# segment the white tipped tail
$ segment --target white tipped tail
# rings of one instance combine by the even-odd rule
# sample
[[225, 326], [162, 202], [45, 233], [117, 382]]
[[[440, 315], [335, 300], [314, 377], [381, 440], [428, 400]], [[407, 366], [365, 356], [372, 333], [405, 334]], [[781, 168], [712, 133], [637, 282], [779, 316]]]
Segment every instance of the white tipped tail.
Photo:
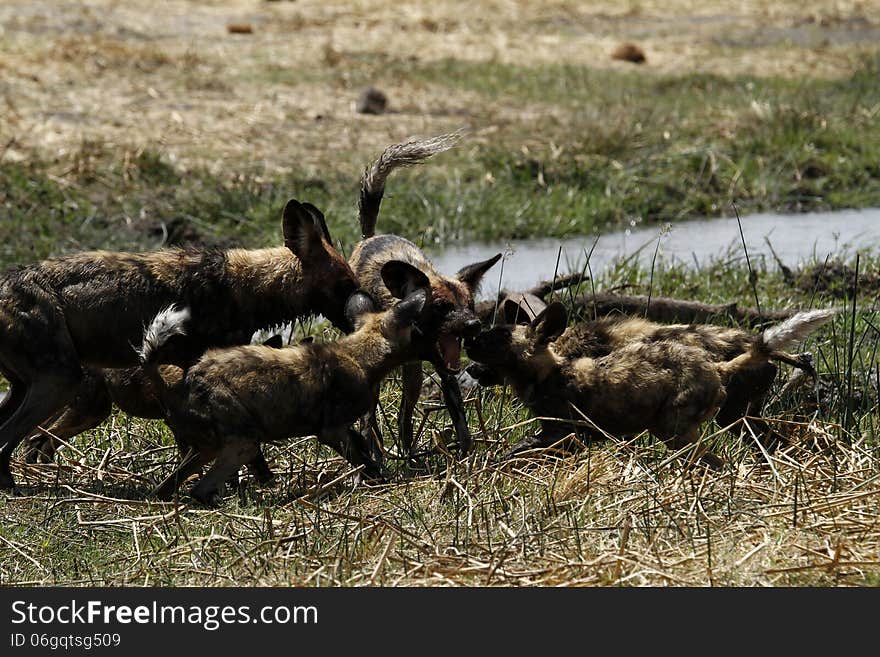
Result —
[[784, 350], [795, 344], [804, 340], [812, 332], [830, 320], [840, 311], [835, 308], [830, 309], [822, 309], [800, 312], [778, 324], [765, 330], [762, 335], [763, 346], [770, 351]]
[[367, 167], [362, 177], [359, 204], [359, 219], [364, 239], [375, 235], [375, 227], [387, 177], [397, 168], [413, 166], [422, 162], [432, 156], [448, 150], [455, 146], [461, 135], [460, 131], [441, 135], [422, 140], [416, 140], [388, 146], [378, 158]]
[[158, 349], [175, 335], [186, 335], [185, 323], [190, 319], [191, 314], [188, 308], [178, 310], [175, 305], [171, 305], [160, 311], [145, 330], [143, 343], [138, 352], [141, 364], [149, 363]]

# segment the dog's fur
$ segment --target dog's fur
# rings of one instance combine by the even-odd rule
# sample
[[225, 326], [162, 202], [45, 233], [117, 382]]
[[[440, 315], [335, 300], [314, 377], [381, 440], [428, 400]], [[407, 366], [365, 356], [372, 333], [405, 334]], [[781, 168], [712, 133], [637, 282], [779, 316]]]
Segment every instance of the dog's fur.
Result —
[[[512, 448], [511, 455], [536, 447], [546, 447], [572, 433], [593, 438], [605, 435], [629, 436], [647, 430], [676, 449], [698, 441], [700, 423], [713, 416], [723, 405], [733, 378], [740, 376], [742, 382], [766, 372], [771, 359], [784, 355], [782, 350], [803, 338], [834, 316], [836, 309], [802, 312], [758, 335], [714, 326], [662, 326], [636, 319], [610, 320], [577, 324], [566, 330], [567, 315], [563, 306], [556, 301], [528, 325], [497, 326], [466, 342], [468, 356], [502, 375], [530, 411], [541, 420], [541, 433], [523, 440]], [[704, 452], [701, 457], [713, 466], [721, 463], [715, 456]]]
[[248, 343], [254, 331], [281, 324], [311, 312], [321, 313], [340, 328], [347, 328], [343, 311], [347, 299], [357, 288], [356, 278], [346, 260], [333, 246], [322, 214], [313, 206], [292, 200], [285, 206], [282, 223], [285, 246], [258, 250], [201, 251], [172, 249], [145, 253], [87, 252], [48, 260], [7, 271], [0, 279], [0, 372], [10, 383], [11, 391], [0, 408], [0, 488], [15, 489], [9, 465], [13, 449], [40, 424], [56, 416], [75, 395], [83, 376], [82, 367], [129, 367], [138, 363], [131, 345], [141, 343], [144, 325], [169, 303], [190, 307], [196, 318], [186, 334], [168, 342], [162, 361], [180, 365], [189, 364], [208, 348]]
[[331, 343], [309, 343], [283, 349], [249, 346], [211, 350], [180, 376], [170, 381], [153, 359], [168, 335], [183, 329], [186, 317], [169, 310], [156, 319], [169, 328], [145, 340], [141, 353], [145, 372], [153, 382], [165, 413], [165, 418], [182, 451], [192, 450], [192, 457], [184, 459], [172, 475], [156, 489], [159, 499], [170, 499], [181, 481], [213, 460], [213, 465], [191, 491], [194, 498], [205, 504], [215, 503], [226, 479], [242, 465], [258, 457], [261, 442], [282, 440], [295, 436], [313, 435], [345, 457], [353, 466], [363, 465], [366, 476], [381, 477], [381, 469], [373, 457], [371, 446], [350, 426], [376, 403], [374, 392], [384, 375], [410, 356], [412, 327], [422, 314], [427, 300], [426, 290], [417, 290], [385, 312], [374, 312], [375, 302], [363, 293], [354, 294], [347, 305], [354, 332]]
[[[29, 462], [51, 462], [59, 446], [56, 439], [66, 442], [83, 432], [95, 428], [110, 416], [114, 405], [129, 415], [146, 419], [160, 419], [164, 417], [164, 412], [151, 381], [141, 367], [104, 369], [84, 368], [82, 378], [74, 397], [45, 431], [39, 431], [25, 441], [25, 459]], [[251, 464], [253, 473], [261, 483], [268, 483], [274, 476], [262, 456], [258, 461]], [[180, 375], [178, 366], [162, 364], [162, 376], [166, 381]], [[281, 335], [274, 335], [261, 344], [274, 348], [283, 348]]]
[[[657, 342], [674, 340], [683, 345], [703, 349], [708, 358], [716, 362], [727, 362], [748, 351], [759, 337], [743, 329], [704, 324], [664, 324], [624, 315], [613, 315], [599, 319], [580, 322], [573, 325], [554, 342], [554, 350], [561, 357], [567, 360], [586, 357], [595, 358], [606, 356], [621, 347], [636, 341]], [[766, 360], [752, 361], [749, 367], [739, 367], [726, 384], [726, 397], [715, 418], [720, 426], [738, 425], [743, 418], [760, 413], [778, 370], [775, 361], [788, 363], [814, 376], [815, 372], [807, 354], [792, 355], [778, 350], [769, 354]], [[466, 371], [483, 386], [500, 385], [505, 380], [498, 370], [482, 363], [470, 363]], [[764, 448], [773, 449], [779, 437], [766, 422], [755, 418], [751, 423]], [[529, 323], [525, 310], [520, 309], [520, 323]], [[507, 314], [512, 315], [516, 309], [508, 308]]]
[[[420, 249], [410, 241], [395, 235], [374, 235], [377, 216], [387, 177], [395, 168], [414, 164], [451, 147], [455, 142], [456, 135], [445, 135], [436, 138], [393, 145], [386, 149], [367, 169], [363, 177], [359, 208], [363, 240], [356, 245], [349, 260], [361, 287], [370, 294], [385, 308], [414, 290], [425, 288], [429, 291], [427, 308], [418, 325], [419, 333], [413, 337], [414, 359], [403, 366], [403, 396], [398, 420], [401, 442], [405, 452], [411, 453], [413, 449], [413, 412], [422, 388], [422, 361], [428, 361], [434, 366], [440, 378], [443, 395], [456, 432], [461, 453], [469, 452], [472, 442], [456, 374], [460, 367], [461, 339], [479, 333], [481, 323], [474, 311], [474, 298], [482, 277], [500, 258], [502, 254], [466, 267], [450, 277], [439, 273]], [[370, 414], [369, 423], [374, 433], [378, 433], [374, 408]]]

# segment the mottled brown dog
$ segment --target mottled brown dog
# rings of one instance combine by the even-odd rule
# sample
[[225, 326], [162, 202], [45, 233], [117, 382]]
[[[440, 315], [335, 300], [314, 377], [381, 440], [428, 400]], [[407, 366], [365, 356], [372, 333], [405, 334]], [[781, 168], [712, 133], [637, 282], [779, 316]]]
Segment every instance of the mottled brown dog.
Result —
[[145, 253], [87, 252], [53, 259], [10, 270], [0, 277], [0, 371], [12, 387], [0, 410], [0, 488], [15, 489], [9, 465], [14, 448], [40, 424], [56, 416], [75, 395], [82, 378], [82, 367], [130, 367], [138, 363], [131, 345], [141, 343], [144, 325], [170, 303], [190, 307], [196, 317], [187, 334], [169, 342], [163, 356], [165, 362], [182, 365], [190, 363], [210, 347], [248, 343], [256, 330], [282, 324], [308, 313], [321, 313], [342, 329], [346, 327], [343, 311], [347, 299], [358, 287], [350, 266], [332, 244], [323, 215], [313, 206], [290, 200], [283, 211], [284, 247], [254, 250], [203, 251], [171, 249]]
[[[475, 263], [450, 276], [439, 273], [420, 249], [410, 241], [396, 235], [375, 235], [375, 226], [387, 176], [396, 168], [414, 164], [451, 147], [456, 135], [445, 135], [436, 138], [393, 145], [386, 149], [367, 169], [363, 178], [359, 207], [363, 240], [356, 245], [349, 260], [361, 286], [385, 308], [417, 289], [427, 289], [429, 293], [425, 314], [418, 324], [419, 332], [413, 339], [414, 358], [402, 366], [403, 394], [398, 421], [401, 443], [407, 454], [413, 451], [413, 412], [420, 395], [423, 382], [422, 361], [431, 363], [439, 375], [443, 396], [451, 417], [461, 453], [467, 453], [471, 447], [472, 441], [464, 410], [461, 392], [456, 375], [461, 366], [461, 342], [464, 337], [477, 335], [482, 325], [474, 310], [474, 298], [481, 280], [485, 274], [501, 257], [501, 253], [485, 261]], [[378, 434], [374, 409], [370, 415], [370, 423], [374, 432]]]
[[[636, 341], [655, 342], [674, 340], [681, 344], [705, 350], [707, 359], [717, 362], [727, 362], [748, 351], [759, 337], [743, 329], [723, 327], [709, 324], [664, 324], [624, 315], [614, 315], [573, 324], [554, 344], [555, 353], [564, 359], [605, 357], [621, 347]], [[761, 411], [778, 370], [774, 361], [784, 362], [816, 375], [808, 354], [791, 355], [777, 350], [766, 359], [753, 361], [737, 369], [726, 383], [726, 397], [715, 418], [720, 426], [731, 426], [750, 415], [755, 415]], [[471, 363], [465, 371], [483, 386], [500, 385], [505, 380], [499, 371], [482, 363]], [[773, 448], [777, 438], [769, 425], [761, 420], [753, 419], [751, 423], [764, 447]]]
[[[822, 310], [800, 313], [758, 335], [717, 327], [664, 327], [637, 320], [614, 322], [589, 322], [566, 329], [567, 315], [563, 305], [554, 302], [529, 325], [497, 326], [466, 342], [468, 356], [501, 374], [532, 413], [541, 419], [542, 430], [538, 435], [524, 439], [512, 448], [511, 455], [536, 447], [546, 447], [573, 433], [584, 437], [631, 436], [647, 430], [675, 449], [698, 442], [700, 424], [714, 415], [724, 404], [731, 378], [752, 371], [760, 371], [787, 346], [804, 339], [808, 333], [832, 318], [836, 310]], [[701, 457], [713, 466], [721, 464], [716, 456], [706, 453]]]
[[[57, 439], [65, 442], [82, 433], [98, 426], [110, 416], [114, 405], [130, 416], [147, 419], [160, 419], [164, 417], [164, 412], [152, 383], [141, 367], [100, 369], [84, 367], [83, 375], [74, 397], [45, 431], [39, 431], [25, 441], [27, 462], [51, 462], [59, 446]], [[253, 475], [263, 484], [272, 480], [273, 475], [261, 453], [256, 461], [249, 465]], [[283, 348], [281, 335], [275, 335], [262, 343], [266, 347]], [[173, 365], [162, 365], [163, 378], [169, 379], [175, 376], [174, 369], [180, 369]]]
[[214, 504], [229, 476], [258, 457], [261, 442], [283, 440], [295, 436], [316, 435], [320, 442], [331, 447], [355, 466], [363, 465], [366, 476], [381, 477], [381, 468], [373, 457], [370, 444], [350, 426], [376, 403], [375, 392], [383, 376], [410, 356], [412, 327], [420, 318], [427, 302], [426, 290], [417, 290], [385, 312], [374, 312], [375, 303], [367, 294], [357, 293], [349, 300], [347, 312], [355, 331], [331, 343], [311, 343], [277, 350], [261, 346], [244, 346], [209, 351], [182, 374], [169, 379], [153, 359], [167, 338], [184, 330], [189, 313], [170, 309], [160, 314], [148, 330], [141, 353], [145, 372], [151, 378], [165, 411], [165, 418], [183, 452], [192, 450], [192, 456], [183, 460], [173, 474], [157, 488], [156, 494], [161, 500], [172, 497], [179, 483], [213, 460], [213, 464], [192, 490], [193, 497], [204, 504]]

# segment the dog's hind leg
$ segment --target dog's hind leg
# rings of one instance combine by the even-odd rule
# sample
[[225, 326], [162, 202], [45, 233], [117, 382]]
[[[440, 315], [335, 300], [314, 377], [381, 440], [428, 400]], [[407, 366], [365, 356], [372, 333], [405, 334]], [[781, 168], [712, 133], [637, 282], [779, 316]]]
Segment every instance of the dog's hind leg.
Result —
[[[269, 466], [261, 449], [259, 449], [255, 458], [247, 464], [248, 471], [260, 485], [264, 485], [272, 483], [274, 479], [274, 474]], [[237, 489], [241, 483], [239, 479], [239, 471], [237, 470], [230, 474], [229, 478], [226, 482], [227, 487], [233, 489]]]
[[441, 374], [440, 377], [442, 393], [458, 439], [458, 448], [461, 455], [469, 453], [472, 447], [472, 439], [465, 412], [461, 390], [457, 377], [451, 374]]
[[49, 435], [40, 431], [28, 437], [24, 443], [24, 458], [27, 463], [51, 463], [58, 447], [55, 437], [65, 441], [98, 426], [111, 415], [112, 403], [103, 378], [92, 371], [86, 371], [73, 399], [46, 428]]
[[79, 382], [81, 371], [78, 364], [74, 362], [63, 365], [56, 362], [53, 370], [37, 380], [23, 383], [23, 398], [0, 426], [0, 442], [3, 446], [0, 456], [0, 489], [16, 490], [15, 482], [10, 469], [11, 456], [15, 449], [23, 439], [32, 434], [35, 428], [49, 418], [57, 415], [71, 397]]
[[402, 397], [398, 425], [401, 444], [405, 455], [411, 455], [414, 450], [414, 438], [413, 415], [416, 404], [421, 394], [423, 373], [421, 362], [409, 362], [402, 365]]
[[[741, 433], [745, 428], [748, 443], [752, 443], [742, 421], [747, 415], [758, 415], [762, 410], [778, 369], [774, 363], [764, 362], [733, 373], [726, 385], [726, 398], [715, 418], [718, 425], [722, 427], [728, 426]], [[751, 428], [763, 448], [772, 453], [780, 442], [785, 442], [785, 437], [778, 433], [765, 420], [749, 419]]]

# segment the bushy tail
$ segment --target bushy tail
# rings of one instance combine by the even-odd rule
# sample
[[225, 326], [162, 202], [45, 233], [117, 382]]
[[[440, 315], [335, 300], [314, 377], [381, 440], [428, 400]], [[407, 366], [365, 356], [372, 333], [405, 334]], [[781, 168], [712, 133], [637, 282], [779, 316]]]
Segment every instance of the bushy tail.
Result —
[[390, 173], [397, 168], [412, 166], [420, 163], [434, 155], [448, 150], [455, 146], [461, 136], [459, 132], [440, 135], [422, 140], [416, 140], [388, 146], [377, 159], [365, 169], [361, 182], [361, 188], [359, 200], [359, 221], [364, 239], [374, 236], [377, 218], [384, 192], [385, 182]]
[[750, 349], [731, 360], [719, 366], [719, 371], [725, 380], [738, 370], [751, 364], [764, 362], [768, 359], [783, 362], [798, 368], [812, 376], [816, 376], [810, 354], [789, 355], [784, 350], [806, 339], [809, 334], [833, 318], [840, 310], [833, 308], [800, 312], [776, 325], [766, 329], [754, 343]]
[[822, 309], [800, 312], [776, 325], [765, 330], [761, 337], [761, 346], [766, 350], [772, 352], [785, 350], [797, 343], [803, 341], [812, 332], [833, 318], [838, 312], [838, 308]]
[[137, 352], [142, 367], [156, 366], [155, 357], [162, 346], [173, 336], [186, 334], [185, 324], [190, 318], [191, 314], [188, 308], [178, 310], [174, 305], [170, 305], [157, 314], [145, 331], [142, 346]]
[[163, 377], [160, 369], [161, 361], [159, 356], [165, 343], [174, 336], [186, 334], [185, 325], [191, 315], [189, 308], [178, 310], [174, 305], [170, 305], [159, 312], [145, 330], [143, 342], [141, 348], [136, 350], [144, 373], [147, 378], [152, 384], [157, 398], [164, 412], [168, 413], [169, 400], [168, 395], [169, 385]]

